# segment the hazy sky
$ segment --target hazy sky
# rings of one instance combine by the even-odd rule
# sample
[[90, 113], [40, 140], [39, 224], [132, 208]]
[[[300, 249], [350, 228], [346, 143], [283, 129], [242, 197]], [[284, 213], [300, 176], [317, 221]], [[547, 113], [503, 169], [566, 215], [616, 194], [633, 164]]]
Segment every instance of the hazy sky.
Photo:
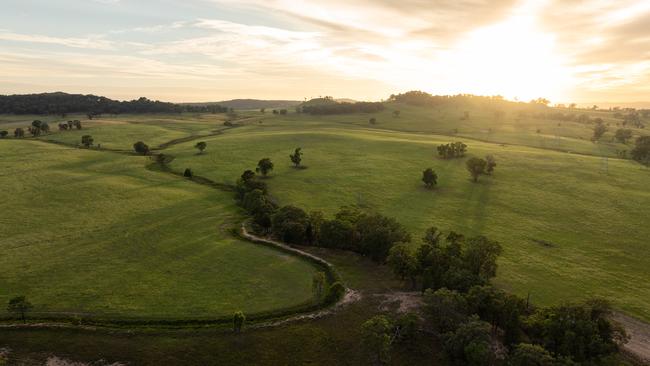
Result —
[[326, 95], [368, 100], [385, 99], [389, 94], [416, 89], [438, 94], [470, 93], [528, 100], [540, 96], [555, 102], [625, 102], [650, 101], [650, 0], [636, 0], [326, 0], [3, 0], [0, 9], [0, 90], [2, 94], [51, 91], [100, 94], [125, 100], [141, 96], [172, 101], [206, 101], [237, 98], [300, 99]]

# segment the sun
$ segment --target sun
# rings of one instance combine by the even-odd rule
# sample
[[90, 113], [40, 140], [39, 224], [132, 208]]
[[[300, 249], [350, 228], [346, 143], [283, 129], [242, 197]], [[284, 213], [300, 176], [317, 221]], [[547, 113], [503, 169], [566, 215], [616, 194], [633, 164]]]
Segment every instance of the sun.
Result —
[[570, 83], [570, 73], [565, 61], [555, 50], [555, 40], [553, 35], [542, 32], [536, 29], [534, 20], [526, 16], [517, 16], [503, 22], [476, 30], [465, 36], [449, 54], [449, 66], [452, 70], [460, 90], [468, 90], [475, 94], [486, 95], [501, 95], [510, 99], [528, 100], [539, 97], [544, 97], [557, 101], [565, 98], [565, 89]]

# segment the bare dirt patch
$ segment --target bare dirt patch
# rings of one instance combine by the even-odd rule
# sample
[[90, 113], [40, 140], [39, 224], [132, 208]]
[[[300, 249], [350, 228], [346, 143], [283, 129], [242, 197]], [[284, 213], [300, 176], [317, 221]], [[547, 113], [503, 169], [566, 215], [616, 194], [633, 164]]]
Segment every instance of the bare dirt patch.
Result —
[[625, 350], [645, 363], [650, 364], [650, 324], [644, 322], [620, 313], [616, 313], [613, 318], [623, 326], [631, 337], [628, 343], [623, 346]]

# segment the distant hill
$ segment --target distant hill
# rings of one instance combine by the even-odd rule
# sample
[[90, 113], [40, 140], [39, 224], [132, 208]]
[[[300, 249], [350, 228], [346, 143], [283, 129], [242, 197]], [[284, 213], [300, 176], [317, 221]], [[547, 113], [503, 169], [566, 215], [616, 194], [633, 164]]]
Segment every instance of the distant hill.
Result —
[[267, 108], [265, 109], [276, 108], [290, 108], [299, 105], [302, 101], [286, 100], [269, 100], [247, 99], [234, 99], [231, 100], [215, 102], [197, 103], [185, 103], [188, 105], [202, 106], [213, 105], [219, 105], [223, 107], [231, 108], [239, 110], [245, 110]]
[[90, 115], [133, 113], [166, 113], [199, 112], [222, 113], [227, 112], [227, 108], [221, 107], [215, 104], [208, 106], [192, 106], [151, 100], [143, 97], [129, 101], [122, 101], [110, 99], [104, 96], [75, 94], [70, 94], [62, 92], [15, 95], [0, 95], [0, 114], [32, 114], [43, 115], [52, 114], [64, 116], [68, 113], [86, 113]]

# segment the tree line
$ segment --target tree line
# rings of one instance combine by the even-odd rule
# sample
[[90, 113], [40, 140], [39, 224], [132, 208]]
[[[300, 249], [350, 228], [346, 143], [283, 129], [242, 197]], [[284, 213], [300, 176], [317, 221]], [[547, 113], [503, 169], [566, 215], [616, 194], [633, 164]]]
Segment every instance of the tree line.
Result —
[[354, 103], [344, 102], [338, 103], [337, 101], [332, 103], [305, 105], [298, 108], [299, 112], [315, 115], [347, 114], [352, 113], [373, 113], [383, 111], [385, 107], [383, 103], [379, 102], [358, 102]]
[[102, 96], [59, 93], [50, 93], [19, 95], [0, 95], [0, 113], [7, 114], [65, 115], [71, 113], [86, 113], [90, 117], [103, 114], [144, 113], [178, 113], [185, 112], [208, 113], [228, 113], [228, 108], [217, 105], [188, 105], [150, 100], [144, 97], [128, 101], [117, 101]]

